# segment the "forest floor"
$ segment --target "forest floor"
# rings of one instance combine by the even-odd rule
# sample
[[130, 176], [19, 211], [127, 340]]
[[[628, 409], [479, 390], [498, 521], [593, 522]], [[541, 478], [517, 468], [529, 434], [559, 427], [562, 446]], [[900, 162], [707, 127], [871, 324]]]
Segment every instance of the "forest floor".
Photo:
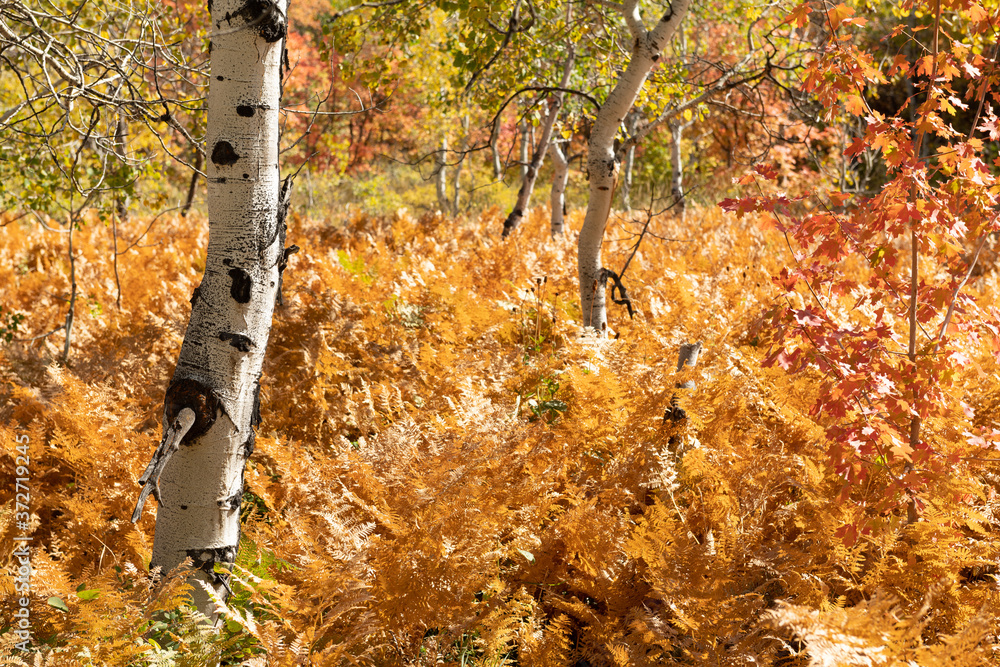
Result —
[[[150, 502], [137, 526], [129, 523], [141, 474], [160, 439], [162, 403], [204, 264], [208, 225], [199, 217], [159, 219], [140, 241], [149, 219], [121, 224], [116, 275], [111, 228], [94, 219], [75, 235], [77, 298], [70, 361], [61, 364], [63, 334], [0, 345], [0, 529], [5, 550], [26, 528], [15, 518], [15, 477], [29, 478], [32, 634], [49, 664], [193, 665], [221, 647], [227, 664], [796, 665], [998, 665], [998, 453], [970, 451], [960, 434], [940, 440], [957, 461], [951, 473], [925, 492], [921, 520], [908, 525], [904, 511], [876, 511], [879, 476], [844, 499], [842, 481], [827, 463], [826, 416], [812, 414], [820, 375], [760, 368], [769, 347], [766, 315], [780, 293], [770, 279], [792, 260], [783, 239], [713, 208], [657, 218], [623, 277], [637, 313], [611, 304], [607, 341], [580, 331], [575, 244], [582, 212], [571, 212], [567, 237], [549, 240], [546, 209], [535, 209], [511, 240], [498, 239], [504, 212], [493, 209], [469, 220], [405, 213], [378, 219], [360, 214], [334, 225], [292, 217], [288, 241], [302, 247], [285, 272], [284, 303], [276, 311], [262, 383], [262, 423], [246, 474], [241, 551], [222, 635], [202, 631], [183, 601], [181, 578], [154, 584], [148, 571], [157, 503]], [[64, 322], [69, 286], [66, 236], [14, 221], [0, 232], [0, 330], [19, 340], [52, 331]], [[966, 404], [988, 422], [1000, 404], [995, 356], [975, 349]], [[646, 217], [611, 222], [604, 263], [620, 273]], [[17, 563], [10, 559], [0, 578], [0, 647], [12, 651]], [[680, 344], [703, 342], [697, 367], [676, 371]], [[990, 266], [970, 287], [982, 294], [997, 294], [997, 274]], [[28, 437], [28, 474], [17, 473], [18, 444]], [[846, 525], [865, 526], [856, 540], [844, 540]], [[14, 331], [11, 313], [25, 315]]]

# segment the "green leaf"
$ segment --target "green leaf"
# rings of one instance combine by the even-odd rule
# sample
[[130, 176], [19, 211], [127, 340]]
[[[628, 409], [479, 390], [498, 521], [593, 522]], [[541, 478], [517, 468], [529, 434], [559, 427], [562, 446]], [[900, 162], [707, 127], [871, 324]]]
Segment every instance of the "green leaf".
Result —
[[91, 589], [92, 590], [85, 590], [77, 592], [77, 596], [82, 600], [87, 601], [93, 600], [98, 598], [100, 594], [100, 591]]
[[64, 612], [69, 612], [69, 609], [65, 602], [60, 598], [55, 596], [51, 596], [53, 597], [48, 598], [47, 603], [51, 606]]

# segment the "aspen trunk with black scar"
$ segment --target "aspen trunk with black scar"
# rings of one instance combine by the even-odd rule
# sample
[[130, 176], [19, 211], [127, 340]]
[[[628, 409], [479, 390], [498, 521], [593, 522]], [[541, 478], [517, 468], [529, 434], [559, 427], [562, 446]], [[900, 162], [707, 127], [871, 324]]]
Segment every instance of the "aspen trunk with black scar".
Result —
[[[254, 429], [260, 423], [259, 400], [261, 371], [283, 267], [291, 250], [283, 247], [290, 180], [280, 183], [278, 157], [280, 96], [287, 0], [210, 0], [211, 20], [211, 71], [207, 136], [207, 196], [210, 237], [203, 280], [192, 296], [192, 311], [173, 378], [164, 400], [164, 440], [140, 481], [144, 487], [133, 521], [139, 518], [145, 496], [152, 492], [159, 500], [151, 566], [167, 571], [191, 557], [200, 579], [224, 599], [228, 591], [227, 576], [216, 571], [216, 565], [229, 566], [235, 561], [240, 535], [240, 509], [245, 464], [254, 446]], [[198, 608], [212, 618], [213, 610], [207, 594], [197, 585], [193, 594]]]

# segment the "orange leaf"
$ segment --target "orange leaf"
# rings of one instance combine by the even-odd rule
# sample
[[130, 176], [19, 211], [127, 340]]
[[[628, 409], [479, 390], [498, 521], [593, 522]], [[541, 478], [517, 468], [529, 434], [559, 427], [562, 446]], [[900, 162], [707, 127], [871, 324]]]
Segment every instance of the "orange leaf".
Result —
[[807, 24], [809, 19], [808, 16], [812, 9], [808, 2], [804, 2], [800, 4], [787, 15], [781, 25], [788, 23], [793, 23], [799, 27], [803, 27]]
[[842, 3], [827, 11], [828, 17], [832, 30], [836, 31], [839, 26], [849, 17], [854, 15], [854, 9]]
[[978, 4], [973, 3], [969, 8], [968, 11], [969, 20], [974, 23], [978, 23], [988, 19], [988, 15], [984, 8]]
[[844, 104], [846, 110], [853, 115], [860, 116], [864, 114], [866, 110], [865, 104], [862, 98], [858, 95], [852, 94], [845, 99]]

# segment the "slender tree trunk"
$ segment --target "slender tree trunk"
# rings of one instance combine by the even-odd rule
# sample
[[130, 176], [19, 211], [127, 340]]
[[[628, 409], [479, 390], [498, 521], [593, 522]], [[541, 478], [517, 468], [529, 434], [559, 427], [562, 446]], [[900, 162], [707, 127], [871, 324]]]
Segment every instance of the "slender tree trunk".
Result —
[[452, 182], [452, 196], [448, 209], [453, 217], [458, 215], [460, 203], [461, 187], [461, 177], [463, 172], [464, 162], [464, 155], [462, 155], [455, 167]]
[[671, 121], [667, 124], [671, 132], [671, 194], [676, 211], [683, 217], [685, 216], [686, 206], [683, 189], [683, 161], [681, 149], [681, 145], [685, 124], [678, 121]]
[[200, 148], [196, 145], [195, 150], [194, 166], [196, 170], [192, 172], [191, 178], [185, 202], [181, 210], [181, 216], [185, 218], [191, 207], [196, 191], [197, 182], [200, 175], [198, 170], [201, 170], [203, 166], [203, 153]]
[[[259, 400], [261, 371], [285, 258], [284, 237], [290, 180], [280, 185], [278, 157], [280, 93], [287, 2], [247, 4], [244, 0], [216, 0], [211, 4], [212, 38], [207, 145], [207, 181], [210, 236], [203, 281], [192, 296], [192, 310], [176, 369], [164, 401], [164, 439], [139, 483], [145, 484], [133, 520], [137, 519], [146, 496], [158, 488], [159, 504], [151, 565], [166, 572], [191, 557], [199, 578], [225, 599], [229, 578], [215, 571], [216, 563], [228, 568], [236, 557], [240, 533], [240, 510], [245, 464], [254, 447], [255, 427], [260, 423]], [[211, 618], [215, 612], [201, 586], [194, 587], [195, 604]]]
[[536, 141], [536, 137], [535, 126], [529, 122], [528, 127], [529, 132], [528, 133], [528, 140], [527, 145], [529, 150], [529, 154], [533, 157], [533, 152], [537, 146]]
[[583, 325], [594, 329], [602, 335], [607, 326], [605, 294], [606, 273], [602, 265], [601, 247], [611, 207], [620, 166], [614, 143], [618, 128], [632, 107], [639, 92], [665, 45], [675, 32], [687, 12], [691, 0], [675, 0], [653, 30], [648, 31], [642, 23], [637, 0], [626, 0], [622, 9], [633, 38], [632, 55], [626, 68], [596, 116], [591, 133], [588, 154], [588, 171], [590, 182], [590, 195], [583, 227], [579, 238], [578, 265]]
[[567, 157], [562, 150], [558, 142], [551, 142], [550, 151], [554, 165], [552, 187], [550, 199], [551, 209], [551, 234], [554, 238], [564, 233], [564, 217], [566, 212], [565, 193], [569, 170], [569, 163]]
[[[502, 235], [505, 238], [518, 227], [529, 204], [537, 178], [538, 173], [550, 144], [554, 127], [566, 94], [560, 91], [550, 95], [547, 113], [543, 122], [539, 143], [535, 148], [531, 161], [523, 178], [516, 202], [511, 212], [505, 220]], [[571, 44], [564, 66], [559, 88], [566, 88], [568, 84], [575, 58], [575, 50]]]
[[73, 232], [77, 221], [76, 217], [72, 213], [69, 217], [68, 234], [68, 253], [70, 268], [70, 295], [68, 301], [68, 309], [64, 324], [65, 337], [64, 341], [63, 360], [63, 365], [67, 364], [71, 348], [71, 342], [73, 325], [75, 313], [75, 302], [77, 294], [77, 283], [75, 279], [75, 260], [73, 244]]
[[[631, 201], [634, 161], [636, 146], [634, 143], [630, 143], [624, 157], [622, 169], [623, 175], [621, 181], [621, 194], [622, 208], [627, 212], [631, 211], [632, 207]], [[634, 111], [627, 116], [626, 123], [626, 128], [630, 136], [634, 135], [636, 131], [639, 118], [639, 114]]]
[[451, 204], [451, 212], [452, 216], [457, 216], [459, 212], [461, 191], [461, 180], [466, 152], [468, 148], [470, 119], [467, 112], [462, 120], [463, 135], [462, 148], [462, 153], [456, 166], [453, 178], [453, 190]]
[[315, 206], [312, 171], [311, 167], [307, 167], [304, 173], [305, 179], [307, 199], [307, 205], [310, 211], [310, 213]]
[[[120, 168], [127, 178], [129, 172], [128, 159], [128, 127], [125, 118], [120, 116], [117, 120], [115, 137], [116, 151], [122, 163]], [[116, 212], [120, 220], [127, 221], [128, 217], [128, 212], [129, 198], [123, 188], [116, 192]]]
[[447, 137], [442, 139], [440, 150], [436, 153], [436, 165], [434, 173], [436, 189], [436, 193], [439, 207], [442, 213], [447, 213], [450, 209], [447, 191], [447, 178], [446, 163], [448, 147]]
[[522, 183], [527, 176], [529, 163], [529, 132], [530, 124], [526, 117], [519, 122], [519, 134], [520, 138], [519, 151], [520, 178]]
[[490, 147], [492, 159], [492, 166], [494, 174], [494, 179], [498, 181], [500, 180], [503, 174], [503, 167], [500, 153], [497, 144], [497, 138], [495, 134], [491, 139]]

